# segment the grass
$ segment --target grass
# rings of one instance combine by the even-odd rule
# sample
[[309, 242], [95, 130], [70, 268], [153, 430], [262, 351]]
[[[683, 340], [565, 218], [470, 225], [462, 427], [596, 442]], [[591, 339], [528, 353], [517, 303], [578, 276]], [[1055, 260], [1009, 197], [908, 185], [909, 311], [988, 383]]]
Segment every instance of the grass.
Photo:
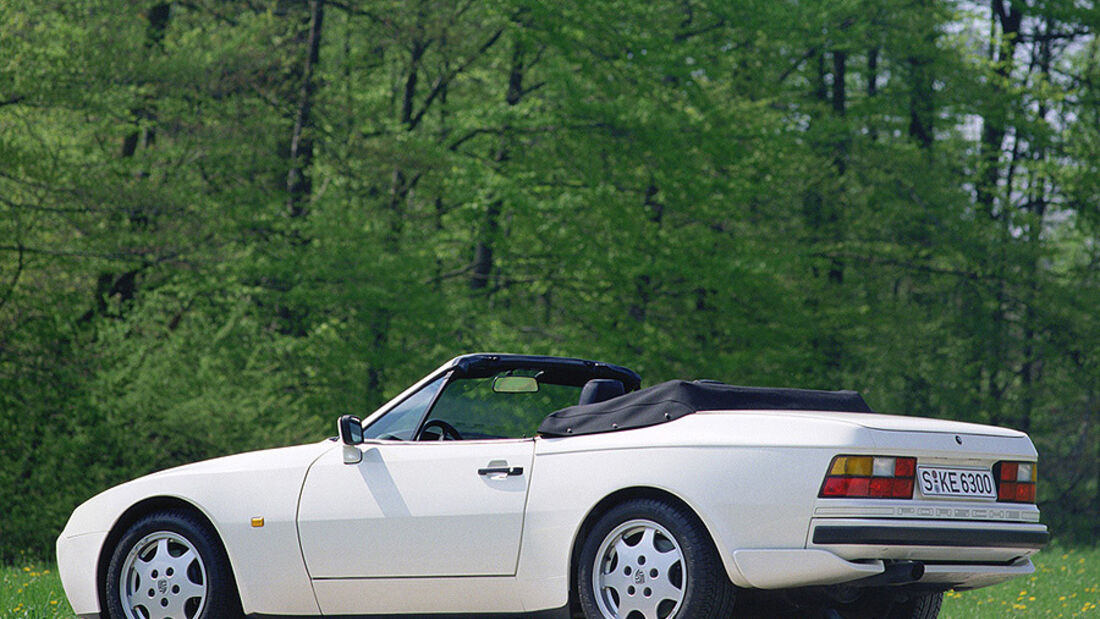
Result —
[[[1047, 618], [1100, 617], [1100, 549], [1064, 549], [1055, 547], [1040, 553], [1035, 560], [1037, 568], [1035, 574], [999, 585], [974, 591], [946, 593], [941, 619], [991, 619], [1005, 617]], [[55, 566], [29, 565], [0, 568], [0, 617], [15, 619], [72, 619], [74, 615], [64, 595]]]
[[1084, 549], [1067, 549], [1051, 547], [1035, 556], [1036, 572], [1030, 576], [1016, 579], [996, 586], [965, 592], [949, 591], [945, 596], [941, 617], [945, 619], [979, 619], [1001, 617], [1055, 618], [1070, 617], [1100, 617], [1100, 548]]
[[0, 617], [9, 618], [44, 619], [62, 618], [71, 619], [74, 614], [64, 594], [59, 577], [54, 566], [41, 567], [32, 564], [23, 566], [9, 567], [0, 567]]

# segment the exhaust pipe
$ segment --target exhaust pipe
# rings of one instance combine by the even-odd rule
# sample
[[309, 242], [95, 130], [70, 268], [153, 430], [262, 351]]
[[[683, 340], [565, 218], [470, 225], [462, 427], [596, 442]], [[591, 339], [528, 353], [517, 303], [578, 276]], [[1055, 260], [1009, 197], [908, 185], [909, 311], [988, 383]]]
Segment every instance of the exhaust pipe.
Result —
[[914, 561], [902, 561], [893, 563], [887, 565], [882, 573], [848, 583], [847, 584], [859, 587], [873, 587], [909, 584], [919, 581], [925, 573], [925, 567], [923, 563]]

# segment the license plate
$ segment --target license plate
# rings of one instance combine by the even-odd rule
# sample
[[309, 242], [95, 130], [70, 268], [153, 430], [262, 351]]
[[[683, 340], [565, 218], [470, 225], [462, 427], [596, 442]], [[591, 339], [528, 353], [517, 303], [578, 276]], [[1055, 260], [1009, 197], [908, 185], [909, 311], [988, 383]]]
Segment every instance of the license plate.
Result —
[[996, 499], [996, 489], [992, 474], [988, 471], [978, 470], [917, 466], [917, 481], [923, 496], [939, 496]]

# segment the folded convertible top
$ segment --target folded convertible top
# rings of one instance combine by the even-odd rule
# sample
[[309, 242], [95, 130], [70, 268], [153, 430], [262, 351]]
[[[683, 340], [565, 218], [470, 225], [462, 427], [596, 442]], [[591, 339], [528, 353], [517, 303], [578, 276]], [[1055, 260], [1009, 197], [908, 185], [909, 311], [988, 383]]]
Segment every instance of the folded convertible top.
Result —
[[538, 432], [545, 436], [571, 436], [615, 431], [644, 427], [667, 422], [701, 410], [792, 410], [854, 412], [873, 412], [860, 395], [854, 391], [826, 391], [735, 386], [716, 382], [673, 380], [619, 396], [606, 401], [569, 407], [553, 412], [542, 421]]

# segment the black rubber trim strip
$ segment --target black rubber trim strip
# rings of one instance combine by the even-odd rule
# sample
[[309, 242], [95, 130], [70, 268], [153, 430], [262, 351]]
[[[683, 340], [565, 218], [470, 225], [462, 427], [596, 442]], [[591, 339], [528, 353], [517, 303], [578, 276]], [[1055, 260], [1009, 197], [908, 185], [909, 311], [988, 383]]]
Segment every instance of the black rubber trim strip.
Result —
[[1024, 531], [997, 529], [967, 529], [872, 526], [819, 526], [814, 531], [813, 540], [814, 544], [853, 545], [929, 546], [966, 547], [990, 547], [1040, 549], [1049, 542], [1049, 533], [1045, 531]]

